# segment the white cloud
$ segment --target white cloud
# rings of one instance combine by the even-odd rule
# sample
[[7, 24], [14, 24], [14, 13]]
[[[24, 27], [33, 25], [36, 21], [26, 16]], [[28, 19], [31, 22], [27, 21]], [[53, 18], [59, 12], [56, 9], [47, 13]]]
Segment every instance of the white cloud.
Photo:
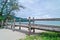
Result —
[[[56, 14], [60, 14], [60, 11], [59, 10], [60, 10], [60, 1], [59, 0], [20, 0], [21, 4], [23, 4], [23, 6], [26, 6], [26, 9], [24, 9], [25, 11], [24, 12], [20, 13], [20, 15], [21, 17], [28, 17], [28, 16], [35, 17], [35, 18], [50, 18], [54, 16], [50, 16], [55, 14], [56, 15]], [[23, 15], [22, 14], [23, 14]], [[54, 17], [55, 17], [55, 16]], [[56, 17], [57, 17], [57, 16]]]
[[35, 19], [47, 18], [53, 18], [49, 15], [45, 15], [41, 16], [35, 16]]
[[51, 18], [51, 16], [47, 15], [43, 15], [42, 18]]
[[20, 0], [21, 3], [34, 3], [34, 1], [32, 0]]

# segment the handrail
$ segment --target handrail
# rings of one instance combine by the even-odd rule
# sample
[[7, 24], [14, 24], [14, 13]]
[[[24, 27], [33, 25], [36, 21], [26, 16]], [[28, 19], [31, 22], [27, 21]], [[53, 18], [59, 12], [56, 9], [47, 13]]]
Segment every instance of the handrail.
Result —
[[[60, 18], [41, 18], [39, 19], [30, 19], [33, 21], [60, 21]], [[29, 20], [29, 19], [28, 18], [28, 20]]]

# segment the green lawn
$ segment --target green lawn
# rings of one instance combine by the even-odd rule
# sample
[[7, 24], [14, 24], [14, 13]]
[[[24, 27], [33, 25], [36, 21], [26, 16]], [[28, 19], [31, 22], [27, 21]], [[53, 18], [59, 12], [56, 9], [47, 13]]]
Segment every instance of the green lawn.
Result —
[[[31, 36], [25, 36], [27, 37], [23, 40], [60, 40], [60, 33], [54, 32], [45, 32], [37, 35]], [[20, 40], [22, 40], [21, 38]]]

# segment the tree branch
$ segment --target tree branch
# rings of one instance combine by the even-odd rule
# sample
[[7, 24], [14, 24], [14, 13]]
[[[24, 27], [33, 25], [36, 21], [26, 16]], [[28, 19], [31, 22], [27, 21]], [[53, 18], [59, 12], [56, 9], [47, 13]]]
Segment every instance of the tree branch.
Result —
[[2, 15], [4, 8], [5, 7], [8, 0], [6, 0], [4, 3], [2, 8], [1, 9], [1, 15]]

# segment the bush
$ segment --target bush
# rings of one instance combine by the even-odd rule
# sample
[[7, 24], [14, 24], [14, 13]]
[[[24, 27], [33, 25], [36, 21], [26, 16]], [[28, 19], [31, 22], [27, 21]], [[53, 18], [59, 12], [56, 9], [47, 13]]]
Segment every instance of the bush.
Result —
[[42, 33], [38, 35], [30, 36], [25, 36], [27, 37], [23, 40], [60, 40], [60, 33], [54, 32], [46, 32]]

